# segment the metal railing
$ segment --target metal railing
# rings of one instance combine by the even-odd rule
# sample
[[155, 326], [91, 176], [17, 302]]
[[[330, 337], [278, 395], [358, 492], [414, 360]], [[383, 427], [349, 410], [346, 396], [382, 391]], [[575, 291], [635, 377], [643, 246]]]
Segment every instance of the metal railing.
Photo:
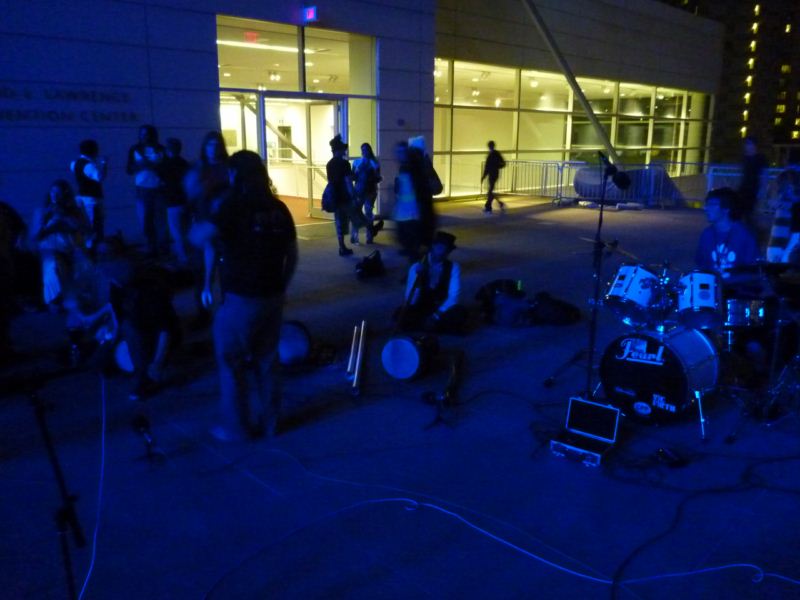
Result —
[[[633, 184], [626, 190], [621, 190], [611, 184], [605, 189], [608, 203], [635, 203], [650, 207], [679, 207], [702, 202], [708, 190], [726, 186], [737, 190], [741, 177], [741, 168], [736, 165], [713, 165], [702, 163], [681, 163], [664, 161], [645, 164], [625, 164], [625, 170], [631, 178]], [[599, 198], [603, 171], [600, 166], [578, 161], [556, 161], [508, 160], [500, 175], [495, 189], [497, 193], [507, 195], [531, 195], [551, 199], [553, 203], [560, 205], [582, 200], [591, 201]], [[767, 169], [765, 176], [768, 185], [783, 169]], [[767, 184], [761, 196], [766, 196]], [[486, 185], [484, 180], [482, 192]]]

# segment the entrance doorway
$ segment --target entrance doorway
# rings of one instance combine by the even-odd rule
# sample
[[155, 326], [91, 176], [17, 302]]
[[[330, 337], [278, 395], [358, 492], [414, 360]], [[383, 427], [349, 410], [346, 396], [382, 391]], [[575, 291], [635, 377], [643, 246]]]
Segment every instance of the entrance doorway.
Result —
[[325, 166], [331, 156], [329, 142], [334, 135], [343, 131], [342, 123], [346, 122], [346, 99], [268, 97], [258, 92], [222, 92], [220, 106], [222, 130], [229, 152], [245, 149], [255, 151], [265, 159], [270, 176], [279, 196], [296, 215], [330, 217], [321, 210], [321, 197], [327, 181]]
[[325, 166], [331, 156], [329, 142], [332, 137], [341, 130], [339, 124], [340, 102], [330, 100], [271, 98], [263, 98], [264, 114], [264, 133], [265, 155], [270, 175], [279, 195], [284, 202], [303, 203], [311, 216], [322, 216], [320, 205], [322, 193], [327, 182]]

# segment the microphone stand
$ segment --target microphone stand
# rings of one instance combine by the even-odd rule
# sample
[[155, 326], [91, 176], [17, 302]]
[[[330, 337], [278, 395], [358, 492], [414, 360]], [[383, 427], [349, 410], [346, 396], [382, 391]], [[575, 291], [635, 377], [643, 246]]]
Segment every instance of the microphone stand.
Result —
[[77, 496], [70, 493], [60, 465], [46, 419], [46, 405], [35, 390], [29, 393], [29, 398], [34, 409], [38, 425], [47, 450], [48, 457], [59, 489], [62, 503], [55, 513], [56, 526], [60, 542], [64, 567], [68, 589], [69, 598], [74, 600], [77, 596], [69, 544], [67, 534], [71, 530], [76, 547], [81, 548], [85, 547], [86, 541], [74, 505], [77, 500]]
[[616, 166], [610, 163], [603, 153], [598, 151], [599, 158], [603, 167], [603, 174], [601, 179], [600, 204], [598, 220], [593, 250], [593, 269], [594, 285], [591, 316], [590, 321], [586, 380], [586, 400], [593, 400], [594, 394], [592, 387], [593, 383], [593, 374], [600, 290], [603, 256], [603, 251], [606, 245], [602, 239], [602, 230], [604, 214], [604, 205], [609, 177], [613, 179], [614, 183], [621, 189], [626, 189], [630, 184], [630, 179], [626, 174], [619, 171]]

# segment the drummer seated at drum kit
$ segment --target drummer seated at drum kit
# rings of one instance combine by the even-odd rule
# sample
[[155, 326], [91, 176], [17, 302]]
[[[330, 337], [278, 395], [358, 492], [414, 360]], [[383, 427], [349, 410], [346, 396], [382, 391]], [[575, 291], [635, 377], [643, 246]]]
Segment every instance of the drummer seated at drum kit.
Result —
[[730, 188], [724, 187], [712, 190], [707, 194], [705, 202], [705, 213], [710, 225], [701, 234], [695, 256], [695, 261], [699, 269], [719, 273], [724, 283], [733, 282], [736, 278], [730, 271], [737, 267], [757, 264], [758, 248], [754, 235], [744, 224], [731, 218], [731, 208], [737, 204], [737, 193]]
[[461, 288], [459, 264], [448, 259], [450, 253], [456, 248], [454, 235], [443, 231], [437, 231], [434, 236], [430, 250], [421, 260], [411, 266], [408, 274], [404, 305], [394, 314], [400, 329], [408, 331], [426, 331], [438, 333], [462, 334], [466, 318], [466, 308], [458, 303]]

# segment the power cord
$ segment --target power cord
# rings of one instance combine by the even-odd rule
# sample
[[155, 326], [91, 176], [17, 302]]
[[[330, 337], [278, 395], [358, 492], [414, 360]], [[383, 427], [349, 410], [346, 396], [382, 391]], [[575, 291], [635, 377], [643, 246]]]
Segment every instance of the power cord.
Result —
[[94, 569], [96, 558], [98, 536], [103, 497], [105, 466], [106, 442], [106, 393], [105, 378], [101, 373], [100, 377], [101, 383], [101, 440], [100, 471], [97, 500], [96, 519], [93, 535], [92, 550], [90, 564], [83, 584], [79, 594], [79, 600], [82, 600], [86, 591]]

